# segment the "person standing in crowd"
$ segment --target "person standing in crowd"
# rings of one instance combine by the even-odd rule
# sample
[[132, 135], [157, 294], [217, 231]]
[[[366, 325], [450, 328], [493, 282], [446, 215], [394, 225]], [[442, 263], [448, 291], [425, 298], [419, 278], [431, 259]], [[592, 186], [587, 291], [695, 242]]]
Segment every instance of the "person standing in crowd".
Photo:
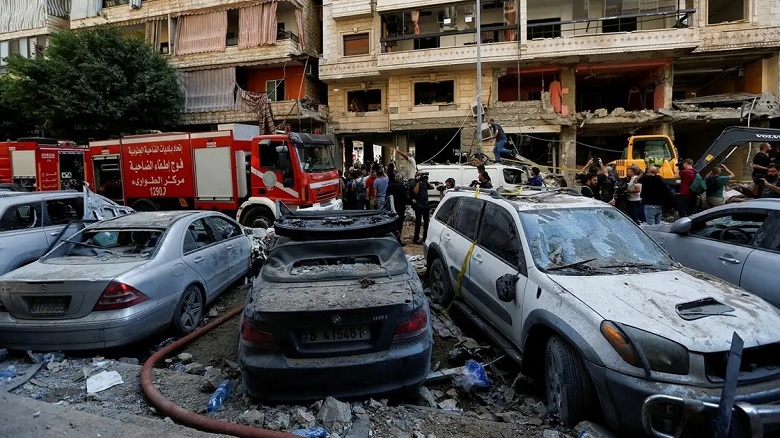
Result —
[[392, 198], [392, 203], [395, 210], [398, 215], [397, 224], [397, 238], [400, 244], [404, 245], [401, 239], [403, 227], [405, 219], [405, 213], [406, 207], [409, 203], [408, 191], [404, 185], [404, 175], [396, 172], [394, 180], [389, 183], [387, 190], [387, 196]]
[[[733, 172], [728, 169], [724, 164], [714, 166], [705, 179], [706, 191], [706, 199], [709, 207], [716, 207], [724, 204], [724, 188], [731, 178], [735, 176]], [[723, 175], [723, 171], [727, 172], [727, 175]]]
[[626, 211], [629, 217], [638, 225], [642, 216], [639, 211], [642, 207], [641, 197], [642, 185], [639, 179], [642, 173], [640, 168], [636, 164], [627, 169], [627, 172], [629, 179], [627, 186], [627, 194]]
[[486, 171], [482, 171], [478, 173], [479, 188], [484, 189], [491, 189], [493, 188], [490, 176], [489, 175]]
[[769, 154], [771, 148], [768, 143], [761, 143], [759, 146], [759, 152], [757, 152], [752, 161], [752, 176], [754, 183], [754, 195], [758, 197], [762, 195], [762, 188], [759, 182], [762, 178], [766, 177], [768, 173], [768, 166], [770, 165], [771, 161]]
[[[500, 124], [496, 123], [492, 117], [489, 121], [489, 125], [493, 135], [494, 145], [494, 158], [496, 162], [500, 162], [502, 157], [511, 158], [513, 155], [512, 151], [506, 148], [507, 140], [506, 134]], [[481, 137], [481, 132], [477, 134]]]
[[696, 204], [697, 195], [692, 192], [690, 188], [696, 177], [696, 173], [693, 167], [694, 162], [690, 158], [683, 161], [683, 168], [679, 171], [677, 176], [680, 180], [680, 190], [678, 196], [678, 212], [680, 217], [687, 217], [694, 213], [693, 212]]
[[437, 187], [437, 189], [440, 193], [440, 196], [443, 197], [445, 191], [451, 189], [455, 187], [455, 180], [452, 178], [447, 178], [445, 181], [444, 185]]
[[375, 204], [375, 197], [374, 182], [376, 179], [377, 175], [376, 171], [377, 167], [376, 164], [371, 170], [370, 175], [366, 178], [365, 182], [367, 201], [366, 210], [374, 209]]
[[391, 183], [396, 180], [395, 179], [396, 170], [394, 161], [387, 165], [386, 177], [387, 176], [390, 183]]
[[[428, 181], [428, 175], [420, 172], [418, 172], [415, 177], [414, 185], [412, 189], [412, 203], [415, 214], [415, 229], [412, 242], [415, 244], [421, 244], [426, 240], [430, 217], [430, 208], [428, 196], [428, 191], [434, 187]], [[422, 227], [422, 242], [419, 238], [421, 225]]]
[[584, 196], [589, 198], [600, 199], [597, 194], [598, 180], [598, 175], [594, 173], [590, 173], [585, 176], [584, 180], [584, 184], [581, 189], [581, 194]]
[[338, 170], [339, 180], [339, 194], [340, 198], [344, 203], [345, 199], [346, 185], [346, 180], [344, 176], [344, 172], [342, 170]]
[[527, 174], [528, 178], [528, 184], [531, 186], [535, 186], [540, 187], [544, 185], [544, 182], [540, 174], [540, 169], [537, 167], [533, 167], [530, 169], [530, 173], [528, 173], [528, 169], [526, 169]]
[[641, 200], [644, 205], [645, 222], [649, 225], [655, 225], [660, 224], [663, 207], [670, 199], [671, 194], [670, 189], [664, 181], [658, 174], [658, 169], [652, 166], [647, 168], [646, 173], [636, 180], [641, 184], [641, 190], [640, 194]]
[[384, 173], [381, 167], [376, 170], [377, 176], [373, 184], [376, 195], [376, 208], [381, 210], [384, 206], [385, 202], [387, 198], [387, 191], [389, 184], [389, 179]]
[[767, 168], [767, 175], [760, 180], [762, 189], [761, 198], [780, 198], [780, 180], [778, 172], [778, 165], [774, 164], [770, 164]]
[[357, 194], [355, 184], [358, 174], [357, 170], [353, 169], [350, 172], [349, 176], [345, 182], [345, 187], [343, 197], [343, 201], [344, 203], [343, 208], [346, 210], [352, 210], [357, 209]]

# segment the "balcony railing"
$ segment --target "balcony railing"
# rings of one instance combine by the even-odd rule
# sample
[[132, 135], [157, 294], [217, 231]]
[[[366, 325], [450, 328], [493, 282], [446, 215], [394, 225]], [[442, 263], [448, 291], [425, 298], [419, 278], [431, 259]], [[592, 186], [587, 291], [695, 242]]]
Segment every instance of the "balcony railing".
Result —
[[296, 43], [300, 45], [300, 40], [298, 35], [297, 35], [291, 31], [285, 31], [281, 29], [277, 31], [277, 40], [291, 40]]
[[[476, 28], [469, 29], [455, 29], [432, 33], [390, 35], [381, 39], [383, 53], [415, 50], [476, 45]], [[519, 28], [515, 25], [486, 25], [481, 28], [481, 43], [491, 43], [516, 41]], [[408, 48], [399, 47], [405, 43], [412, 42], [412, 47]], [[464, 37], [459, 39], [458, 35]]]
[[[693, 14], [697, 11], [694, 9], [679, 9], [671, 11], [661, 11], [592, 18], [577, 19], [561, 21], [555, 20], [539, 20], [529, 19], [527, 23], [527, 40], [554, 38], [568, 36], [591, 35], [601, 33], [608, 33], [631, 32], [641, 30], [658, 30], [668, 28], [674, 29], [691, 27]], [[667, 26], [663, 25], [669, 18], [674, 18], [674, 24]], [[655, 27], [648, 26], [651, 23], [655, 24], [663, 22], [661, 26]]]

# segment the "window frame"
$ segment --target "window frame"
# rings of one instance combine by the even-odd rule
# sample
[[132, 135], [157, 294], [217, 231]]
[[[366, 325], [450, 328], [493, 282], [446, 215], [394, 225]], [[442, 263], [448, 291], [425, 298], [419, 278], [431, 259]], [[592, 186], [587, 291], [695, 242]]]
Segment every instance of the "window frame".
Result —
[[[266, 94], [270, 102], [281, 102], [286, 100], [286, 84], [284, 78], [280, 79], [266, 80], [265, 85]], [[281, 100], [279, 98], [279, 90], [280, 86], [283, 95]], [[271, 92], [269, 92], [269, 84], [274, 84]]]
[[71, 207], [76, 206], [76, 217], [71, 219], [75, 221], [81, 220], [84, 218], [85, 210], [84, 199], [80, 194], [72, 197], [52, 198], [47, 198], [42, 200], [43, 227], [66, 225], [68, 222], [60, 223], [52, 223], [48, 210], [48, 204], [51, 202], [59, 202], [70, 206]]
[[[772, 215], [776, 213], [771, 210], [760, 208], [739, 208], [741, 209], [728, 210], [710, 213], [694, 219], [692, 219], [692, 225], [691, 230], [686, 237], [702, 239], [710, 241], [717, 242], [728, 245], [733, 245], [747, 248], [758, 249], [762, 248], [758, 241], [756, 236], [765, 225], [772, 220]], [[757, 230], [751, 241], [747, 243], [743, 243], [732, 241], [726, 241], [712, 238], [696, 234], [694, 229], [697, 225], [718, 219], [739, 214], [760, 214], [766, 213], [767, 217]]]
[[[208, 227], [211, 229], [212, 235], [216, 240], [217, 243], [232, 240], [236, 238], [244, 235], [242, 230], [239, 225], [223, 217], [215, 215], [211, 215], [204, 218]], [[223, 238], [216, 228], [216, 226], [211, 223], [213, 221], [223, 221], [234, 229], [235, 232], [236, 233], [227, 238]]]
[[[484, 216], [485, 206], [488, 202], [479, 198], [469, 197], [462, 197], [462, 200], [456, 205], [454, 214], [450, 217], [451, 221], [448, 221], [448, 227], [464, 238], [472, 242], [478, 239], [481, 227], [481, 223]], [[475, 225], [474, 236], [470, 237], [461, 232], [457, 226], [462, 207], [472, 202], [479, 205], [479, 211], [476, 218], [472, 219]]]
[[[522, 239], [518, 222], [512, 214], [504, 207], [494, 202], [486, 202], [479, 225], [477, 240], [477, 245], [483, 250], [489, 253], [506, 264], [515, 268], [521, 270], [526, 266], [523, 251]], [[508, 260], [503, 256], [484, 246], [482, 242], [482, 236], [486, 226], [489, 225], [493, 228], [495, 233], [495, 224], [490, 224], [489, 218], [497, 217], [502, 215], [513, 225], [515, 236], [515, 249], [517, 256], [516, 262]], [[496, 209], [497, 216], [487, 211], [489, 209]]]
[[[371, 32], [368, 30], [364, 30], [351, 33], [346, 33], [342, 34], [341, 41], [341, 51], [342, 57], [349, 58], [355, 57], [366, 56], [370, 56], [372, 53], [371, 46], [372, 48], [372, 41]], [[350, 39], [356, 40], [360, 40], [363, 38], [357, 38], [363, 36], [364, 34], [367, 41], [367, 48], [366, 53], [357, 53], [347, 54], [347, 40]]]
[[[418, 107], [434, 106], [443, 105], [451, 105], [455, 103], [458, 99], [457, 92], [458, 86], [457, 82], [455, 78], [446, 78], [444, 79], [439, 79], [432, 81], [430, 79], [426, 80], [418, 80], [412, 81], [412, 98], [413, 106]], [[452, 101], [447, 102], [429, 103], [418, 103], [416, 88], [418, 84], [430, 84], [443, 83], [446, 82], [452, 82]]]
[[[384, 108], [383, 102], [384, 98], [383, 93], [381, 88], [368, 88], [364, 89], [358, 89], [348, 90], [345, 94], [346, 103], [345, 107], [348, 113], [356, 114], [361, 113], [369, 113], [382, 112]], [[371, 91], [377, 91], [379, 94], [379, 109], [368, 109], [367, 105], [365, 111], [351, 111], [350, 106], [350, 93], [365, 93]]]
[[[204, 217], [201, 217], [191, 221], [187, 226], [185, 231], [185, 235], [182, 240], [182, 244], [181, 249], [183, 255], [188, 255], [193, 253], [210, 247], [220, 242], [214, 235], [212, 230], [209, 225], [206, 221]], [[202, 221], [204, 229], [209, 236], [212, 241], [209, 244], [192, 249], [187, 250], [185, 246], [187, 242], [187, 236], [189, 233], [190, 227], [194, 225], [197, 221]]]
[[0, 215], [0, 221], [4, 218], [6, 214], [18, 209], [20, 207], [25, 206], [29, 206], [35, 214], [35, 220], [32, 226], [22, 228], [0, 229], [0, 233], [9, 233], [30, 230], [40, 229], [43, 227], [44, 219], [42, 212], [43, 207], [41, 201], [35, 201], [33, 202], [25, 202], [9, 205]]
[[[450, 220], [454, 215], [456, 211], [460, 197], [451, 197], [443, 201], [436, 212], [433, 219], [438, 221], [445, 225], [448, 225]], [[447, 214], [446, 220], [442, 220], [440, 216], [446, 210], [444, 209], [449, 205], [453, 206], [449, 210]]]
[[751, 5], [753, 2], [749, 0], [741, 0], [743, 7], [743, 18], [739, 20], [733, 21], [724, 21], [712, 23], [710, 21], [710, 10], [711, 0], [707, 0], [705, 6], [706, 10], [704, 18], [706, 26], [710, 26], [727, 25], [738, 23], [747, 23], [751, 22]]

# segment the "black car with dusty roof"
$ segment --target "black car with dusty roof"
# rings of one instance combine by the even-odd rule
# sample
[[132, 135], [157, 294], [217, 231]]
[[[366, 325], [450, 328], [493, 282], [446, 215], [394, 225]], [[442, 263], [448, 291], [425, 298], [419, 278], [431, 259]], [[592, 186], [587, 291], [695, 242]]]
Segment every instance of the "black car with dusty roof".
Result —
[[241, 320], [239, 358], [243, 381], [249, 394], [260, 399], [283, 400], [311, 400], [330, 396], [343, 397], [417, 390], [422, 384], [430, 370], [432, 342], [430, 312], [420, 279], [391, 231], [397, 216], [389, 211], [356, 212], [335, 211], [314, 213], [286, 212], [276, 222], [275, 231], [279, 236], [250, 292]]

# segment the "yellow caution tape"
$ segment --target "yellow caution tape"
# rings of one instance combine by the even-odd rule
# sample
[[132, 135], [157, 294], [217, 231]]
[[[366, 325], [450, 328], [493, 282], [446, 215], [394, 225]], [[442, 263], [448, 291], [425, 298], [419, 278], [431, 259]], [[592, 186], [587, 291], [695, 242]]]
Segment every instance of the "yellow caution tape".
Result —
[[[461, 293], [462, 280], [465, 274], [468, 264], [470, 258], [477, 243], [477, 240], [474, 240], [471, 244], [463, 261], [461, 267], [461, 269], [458, 275], [456, 282], [455, 297], [460, 299]], [[452, 303], [447, 307], [447, 311], [451, 307]]]
[[473, 197], [478, 198], [480, 192], [480, 188], [481, 187], [477, 186], [475, 192], [475, 196]]

